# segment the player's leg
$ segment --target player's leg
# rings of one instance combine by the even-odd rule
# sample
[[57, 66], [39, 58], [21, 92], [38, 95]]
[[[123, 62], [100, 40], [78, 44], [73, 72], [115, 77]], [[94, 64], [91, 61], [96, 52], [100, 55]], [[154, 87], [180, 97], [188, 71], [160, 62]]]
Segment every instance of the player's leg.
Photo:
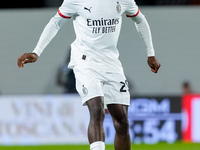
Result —
[[105, 112], [104, 108], [103, 97], [99, 97], [101, 96], [90, 99], [86, 103], [86, 104], [89, 110], [90, 116], [90, 120], [88, 130], [88, 137], [90, 145], [90, 149], [93, 150], [105, 150], [105, 143], [104, 145], [105, 139], [105, 134], [104, 130], [103, 123], [105, 116]]
[[128, 111], [128, 107], [127, 105], [115, 104], [109, 104], [107, 106], [112, 117], [114, 125], [116, 132], [114, 144], [115, 150], [130, 150], [131, 148], [131, 144], [129, 132], [129, 128], [128, 115], [127, 116]]
[[105, 150], [105, 135], [103, 126], [104, 116], [105, 118], [104, 101], [104, 95], [102, 87], [102, 79], [101, 74], [98, 74], [98, 72], [99, 71], [91, 69], [77, 66], [73, 69], [75, 74], [76, 80], [76, 88], [78, 92], [82, 99], [82, 104], [87, 106], [89, 110], [90, 116], [90, 120], [88, 128], [88, 138], [90, 145], [90, 149], [93, 150]]

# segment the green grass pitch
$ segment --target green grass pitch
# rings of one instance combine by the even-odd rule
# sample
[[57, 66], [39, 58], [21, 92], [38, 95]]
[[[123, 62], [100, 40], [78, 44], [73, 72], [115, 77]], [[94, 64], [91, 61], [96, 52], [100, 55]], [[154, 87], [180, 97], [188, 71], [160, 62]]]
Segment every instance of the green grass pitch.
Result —
[[[173, 144], [161, 143], [159, 143], [154, 145], [150, 145], [142, 144], [138, 145], [132, 144], [132, 150], [200, 150], [200, 143], [187, 143], [177, 142]], [[50, 146], [0, 146], [0, 150], [89, 150], [89, 145], [50, 145], [52, 146], [48, 145]], [[106, 145], [106, 150], [114, 150], [114, 149], [113, 145]]]

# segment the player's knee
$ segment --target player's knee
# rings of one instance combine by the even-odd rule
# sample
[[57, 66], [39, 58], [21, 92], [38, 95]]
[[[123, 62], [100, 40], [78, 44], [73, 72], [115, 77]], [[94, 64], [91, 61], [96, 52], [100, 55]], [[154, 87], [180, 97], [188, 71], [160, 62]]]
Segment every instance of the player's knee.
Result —
[[117, 134], [123, 135], [127, 135], [129, 131], [129, 123], [127, 118], [123, 118], [119, 120], [115, 120], [114, 123], [115, 129]]

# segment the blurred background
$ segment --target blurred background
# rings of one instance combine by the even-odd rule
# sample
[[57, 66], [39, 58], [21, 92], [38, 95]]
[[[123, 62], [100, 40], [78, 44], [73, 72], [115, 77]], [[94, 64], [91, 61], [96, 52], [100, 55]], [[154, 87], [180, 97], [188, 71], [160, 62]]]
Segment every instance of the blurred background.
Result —
[[[89, 118], [87, 108], [81, 106], [81, 101], [74, 87], [74, 79], [73, 72], [67, 68], [70, 52], [70, 45], [75, 38], [72, 22], [72, 20], [68, 21], [49, 45], [42, 54], [37, 62], [33, 64], [27, 65], [22, 69], [17, 68], [17, 58], [25, 52], [32, 52], [38, 40], [41, 33], [48, 22], [56, 13], [63, 0], [37, 0], [31, 1], [19, 0], [17, 1], [11, 0], [3, 2], [0, 6], [0, 87], [0, 145], [14, 145], [67, 144], [87, 144], [87, 126]], [[131, 139], [133, 143], [138, 144], [142, 143], [149, 144], [156, 144], [161, 142], [172, 143], [179, 141], [196, 143], [200, 142], [200, 110], [200, 58], [200, 25], [200, 0], [135, 0], [138, 5], [150, 24], [156, 56], [161, 63], [161, 67], [158, 74], [153, 74], [147, 65], [145, 48], [136, 30], [132, 21], [124, 15], [122, 27], [118, 45], [121, 61], [130, 86], [131, 100], [131, 105], [129, 111], [129, 116]], [[106, 142], [112, 144], [114, 140], [114, 130], [110, 116], [107, 113], [104, 125], [106, 133]]]

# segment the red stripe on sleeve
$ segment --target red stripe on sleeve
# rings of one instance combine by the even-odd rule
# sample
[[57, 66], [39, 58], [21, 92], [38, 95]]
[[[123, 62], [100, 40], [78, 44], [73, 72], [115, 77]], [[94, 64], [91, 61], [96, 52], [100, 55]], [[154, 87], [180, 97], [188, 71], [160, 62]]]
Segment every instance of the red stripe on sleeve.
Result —
[[58, 11], [59, 15], [64, 18], [69, 18], [67, 19], [71, 18], [71, 17], [63, 15], [60, 11], [59, 9]]
[[140, 10], [138, 9], [137, 13], [134, 15], [125, 15], [128, 17], [136, 17], [139, 13]]

